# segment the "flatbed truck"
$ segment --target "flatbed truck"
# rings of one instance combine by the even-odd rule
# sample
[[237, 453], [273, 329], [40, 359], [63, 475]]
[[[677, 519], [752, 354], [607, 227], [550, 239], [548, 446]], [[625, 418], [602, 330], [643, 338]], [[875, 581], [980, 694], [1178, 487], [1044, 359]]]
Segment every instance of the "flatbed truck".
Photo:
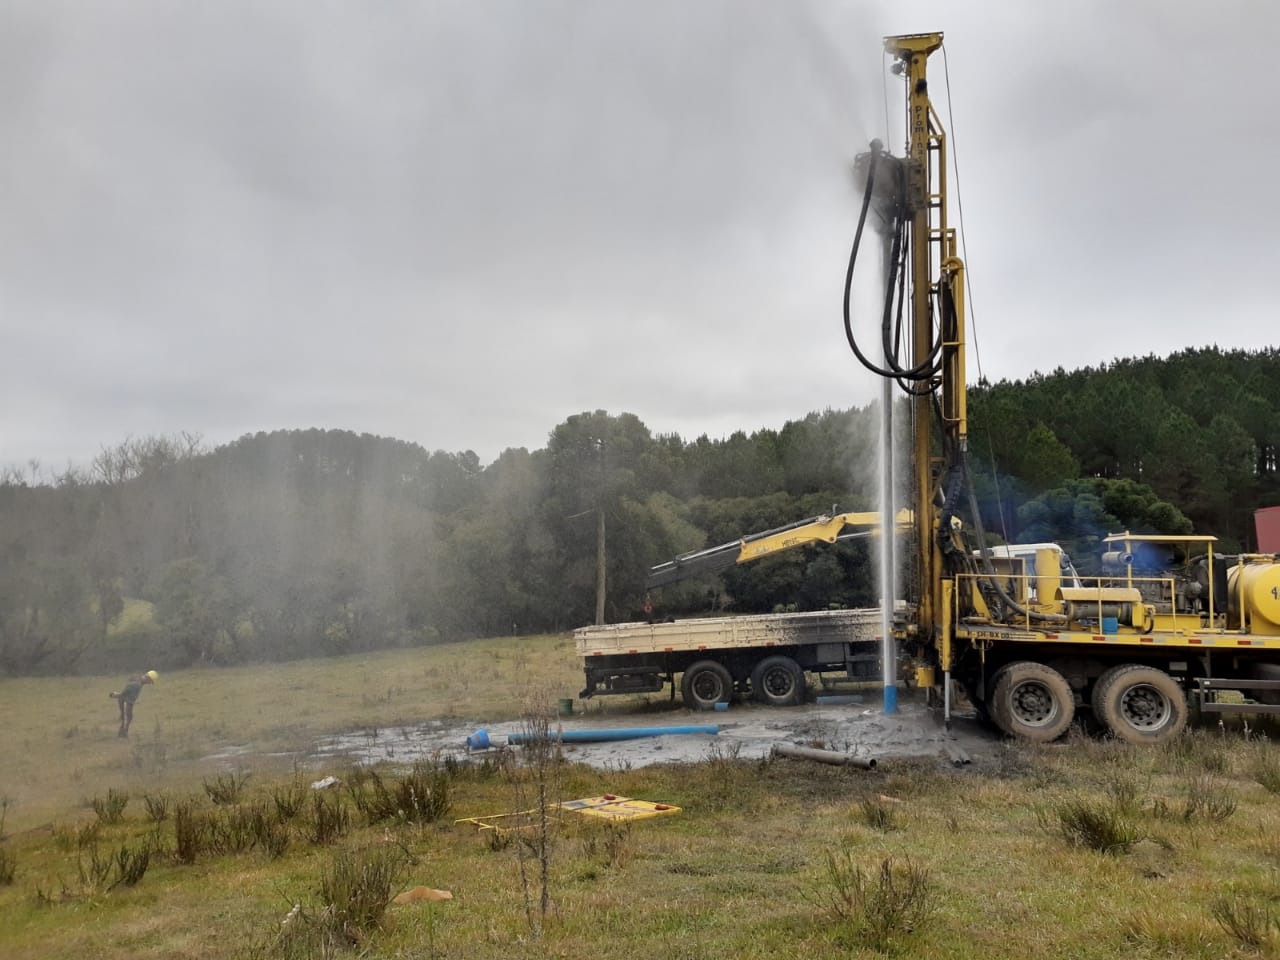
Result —
[[879, 608], [692, 619], [652, 623], [640, 622], [584, 627], [575, 631], [576, 650], [583, 663], [586, 684], [580, 698], [609, 694], [660, 692], [669, 684], [674, 699], [677, 684], [686, 707], [705, 710], [745, 694], [772, 706], [802, 703], [807, 691], [806, 674], [836, 674], [849, 680], [872, 680], [880, 675], [881, 620]]

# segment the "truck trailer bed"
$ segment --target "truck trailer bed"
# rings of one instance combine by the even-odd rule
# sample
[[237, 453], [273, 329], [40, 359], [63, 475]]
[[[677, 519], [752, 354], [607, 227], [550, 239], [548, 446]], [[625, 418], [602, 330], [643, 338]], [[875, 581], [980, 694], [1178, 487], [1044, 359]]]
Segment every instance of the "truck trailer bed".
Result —
[[577, 654], [584, 658], [645, 653], [750, 648], [875, 641], [881, 637], [879, 607], [796, 613], [747, 615], [651, 623], [638, 622], [582, 627], [574, 632]]

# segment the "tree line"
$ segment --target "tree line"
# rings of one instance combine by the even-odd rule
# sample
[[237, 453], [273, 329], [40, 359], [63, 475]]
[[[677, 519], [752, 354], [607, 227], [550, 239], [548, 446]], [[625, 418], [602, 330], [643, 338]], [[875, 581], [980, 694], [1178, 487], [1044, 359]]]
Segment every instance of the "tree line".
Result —
[[[9, 469], [0, 478], [0, 674], [93, 671], [285, 659], [507, 634], [566, 630], [594, 621], [598, 519], [605, 516], [608, 621], [641, 618], [647, 599], [662, 617], [869, 605], [879, 596], [863, 541], [798, 550], [645, 594], [646, 569], [679, 554], [824, 512], [875, 509], [877, 413], [868, 407], [817, 412], [774, 429], [687, 441], [674, 434], [653, 434], [636, 415], [584, 411], [555, 426], [542, 450], [508, 449], [486, 466], [471, 452], [450, 453], [382, 437], [319, 429], [254, 434], [210, 451], [193, 435], [132, 439], [101, 452], [88, 469], [44, 478]], [[971, 476], [984, 527], [999, 539], [1062, 541], [1085, 565], [1100, 536], [1121, 529], [1217, 533], [1228, 550], [1250, 547], [1252, 509], [1280, 502], [1277, 464], [1280, 365], [1275, 352], [1197, 351], [971, 388]]]

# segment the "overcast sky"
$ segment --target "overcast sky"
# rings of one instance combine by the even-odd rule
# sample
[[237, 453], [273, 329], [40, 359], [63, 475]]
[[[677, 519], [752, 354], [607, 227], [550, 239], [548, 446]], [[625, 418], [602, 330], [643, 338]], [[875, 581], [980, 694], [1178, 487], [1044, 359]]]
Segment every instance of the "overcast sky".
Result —
[[[944, 31], [978, 353], [969, 369], [995, 380], [1202, 345], [1259, 348], [1274, 342], [1280, 154], [1273, 51], [1280, 6], [1264, 2], [877, 3], [740, 0], [385, 0], [378, 2], [0, 0], [0, 465], [85, 466], [99, 450], [128, 438], [189, 431], [214, 446], [258, 430], [342, 427], [492, 459], [506, 447], [542, 448], [553, 426], [580, 410], [632, 411], [654, 431], [717, 437], [870, 401], [878, 392], [843, 344], [839, 297], [858, 201], [847, 170], [874, 135], [902, 152], [901, 84], [884, 72], [883, 34]], [[946, 116], [944, 60], [933, 57], [931, 91]]]

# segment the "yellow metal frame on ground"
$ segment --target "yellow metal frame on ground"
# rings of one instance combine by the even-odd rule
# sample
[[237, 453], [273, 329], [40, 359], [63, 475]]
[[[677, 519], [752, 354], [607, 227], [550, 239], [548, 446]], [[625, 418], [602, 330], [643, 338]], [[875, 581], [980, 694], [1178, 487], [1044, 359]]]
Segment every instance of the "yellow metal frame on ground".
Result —
[[[535, 831], [539, 828], [538, 813], [535, 809], [506, 814], [459, 818], [454, 821], [455, 824], [469, 824], [474, 826], [481, 832], [492, 832], [502, 837]], [[557, 826], [561, 823], [558, 817], [548, 813], [547, 820], [551, 825]]]
[[[633, 821], [681, 813], [681, 808], [677, 806], [608, 794], [563, 802], [554, 805], [554, 809], [611, 821]], [[470, 824], [482, 832], [493, 832], [502, 837], [530, 832], [539, 828], [539, 810], [532, 809], [508, 814], [461, 818], [455, 819], [454, 824]], [[547, 819], [551, 825], [558, 826], [561, 822], [559, 817], [548, 812]]]
[[680, 813], [682, 808], [673, 805], [653, 802], [606, 794], [601, 796], [563, 802], [557, 805], [561, 809], [587, 816], [616, 821], [633, 821]]

